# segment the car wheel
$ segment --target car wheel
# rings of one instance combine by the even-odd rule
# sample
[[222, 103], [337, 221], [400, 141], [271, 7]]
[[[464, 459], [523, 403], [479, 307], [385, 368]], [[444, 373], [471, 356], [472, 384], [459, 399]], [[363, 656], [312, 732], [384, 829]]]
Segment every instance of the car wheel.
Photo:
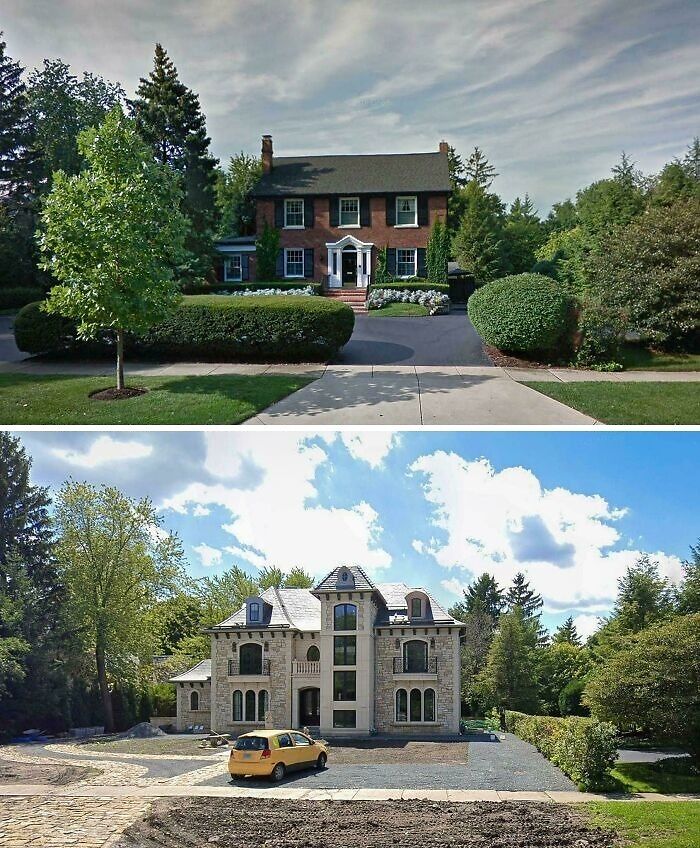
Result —
[[321, 753], [318, 758], [316, 762], [316, 767], [318, 770], [322, 770], [326, 767], [327, 758], [326, 754]]
[[283, 763], [279, 763], [275, 765], [275, 766], [271, 774], [271, 778], [273, 782], [279, 782], [285, 777], [286, 769]]

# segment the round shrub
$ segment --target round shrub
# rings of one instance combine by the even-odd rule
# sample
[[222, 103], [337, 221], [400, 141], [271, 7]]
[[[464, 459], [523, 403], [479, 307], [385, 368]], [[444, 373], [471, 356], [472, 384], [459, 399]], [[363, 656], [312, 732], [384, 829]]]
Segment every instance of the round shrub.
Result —
[[20, 308], [32, 302], [43, 298], [44, 292], [42, 288], [38, 286], [12, 286], [10, 287], [0, 288], [0, 310]]
[[42, 300], [25, 305], [19, 312], [14, 320], [14, 331], [16, 346], [23, 352], [33, 354], [62, 351], [71, 345], [75, 338], [75, 322], [57, 315], [45, 313], [42, 308]]
[[480, 288], [468, 299], [468, 314], [474, 326], [485, 342], [507, 352], [519, 353], [553, 352], [564, 340], [570, 331], [570, 318], [573, 304], [558, 284], [546, 276], [531, 273], [505, 277], [491, 282]]

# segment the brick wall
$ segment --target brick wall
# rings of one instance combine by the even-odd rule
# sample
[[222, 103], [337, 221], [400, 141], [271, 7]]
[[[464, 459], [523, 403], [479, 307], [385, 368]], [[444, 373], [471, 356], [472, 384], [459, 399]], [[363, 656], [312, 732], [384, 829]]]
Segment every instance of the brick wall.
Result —
[[[314, 227], [301, 230], [280, 230], [280, 247], [314, 248], [314, 281], [321, 282], [328, 270], [326, 242], [336, 242], [348, 234], [364, 242], [372, 242], [375, 246], [372, 252], [372, 274], [376, 267], [377, 249], [385, 247], [426, 247], [431, 227], [437, 218], [445, 221], [447, 213], [447, 195], [429, 195], [428, 200], [429, 225], [412, 228], [386, 226], [386, 200], [384, 196], [370, 197], [371, 226], [353, 228], [329, 227], [329, 197], [314, 198]], [[262, 232], [264, 220], [274, 226], [274, 200], [262, 199], [257, 201], [257, 233]]]

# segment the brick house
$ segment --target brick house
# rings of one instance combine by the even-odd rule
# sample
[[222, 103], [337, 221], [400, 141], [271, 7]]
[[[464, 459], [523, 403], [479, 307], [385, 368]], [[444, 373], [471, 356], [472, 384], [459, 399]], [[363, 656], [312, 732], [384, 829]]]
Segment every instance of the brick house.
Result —
[[[280, 231], [280, 247], [276, 275], [279, 279], [323, 282], [325, 290], [366, 290], [376, 268], [378, 249], [387, 248], [387, 270], [396, 277], [426, 276], [426, 249], [431, 226], [436, 219], [446, 220], [450, 187], [447, 143], [441, 141], [438, 152], [430, 153], [274, 157], [271, 135], [262, 138], [262, 176], [254, 191], [256, 206], [256, 229], [259, 234], [265, 221]], [[255, 236], [220, 241], [216, 247], [224, 256], [221, 280], [230, 281], [255, 281]]]
[[335, 568], [313, 589], [268, 589], [258, 597], [251, 597], [233, 616], [207, 631], [211, 637], [212, 658], [171, 679], [177, 688], [177, 729], [195, 725], [236, 735], [264, 726], [317, 728], [322, 735], [366, 735], [372, 730], [385, 734], [429, 735], [458, 733], [460, 713], [460, 638], [464, 629], [424, 588], [410, 588], [402, 583], [374, 584], [360, 567]]

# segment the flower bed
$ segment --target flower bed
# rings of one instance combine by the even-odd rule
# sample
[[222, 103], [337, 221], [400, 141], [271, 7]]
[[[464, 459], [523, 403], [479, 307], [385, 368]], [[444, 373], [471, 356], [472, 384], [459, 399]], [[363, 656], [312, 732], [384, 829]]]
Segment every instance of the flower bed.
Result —
[[265, 288], [252, 290], [248, 289], [238, 291], [234, 290], [221, 291], [216, 293], [225, 296], [241, 297], [258, 296], [312, 296], [315, 294], [313, 286], [309, 285], [303, 288]]
[[369, 310], [378, 309], [391, 303], [412, 303], [421, 305], [428, 309], [430, 315], [443, 314], [449, 313], [450, 307], [449, 297], [445, 294], [434, 290], [422, 291], [403, 289], [371, 288], [367, 303]]

